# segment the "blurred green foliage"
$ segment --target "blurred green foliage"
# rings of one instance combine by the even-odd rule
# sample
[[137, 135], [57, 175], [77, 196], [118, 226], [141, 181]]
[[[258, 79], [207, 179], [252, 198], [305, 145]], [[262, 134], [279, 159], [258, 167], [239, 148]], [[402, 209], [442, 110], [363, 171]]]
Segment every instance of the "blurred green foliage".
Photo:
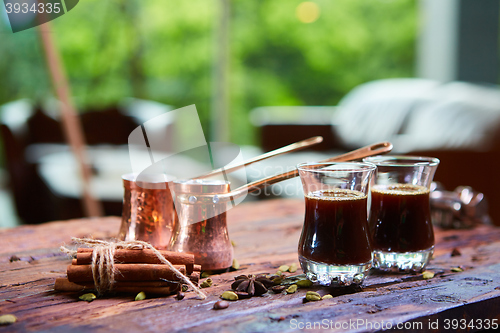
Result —
[[[253, 107], [273, 105], [334, 105], [356, 85], [371, 80], [390, 77], [405, 77], [413, 75], [417, 21], [417, 0], [315, 0], [321, 13], [315, 22], [303, 23], [297, 18], [296, 10], [301, 0], [231, 0], [230, 5], [230, 43], [229, 84], [232, 142], [239, 144], [255, 143], [255, 129], [249, 124], [248, 113]], [[85, 0], [67, 14], [51, 22], [55, 39], [61, 51], [71, 84], [75, 102], [80, 110], [113, 104], [128, 96], [153, 100], [179, 107], [196, 104], [204, 128], [209, 137], [215, 39], [214, 34], [216, 21], [219, 17], [217, 0]], [[52, 93], [36, 28], [12, 34], [3, 8], [0, 18], [0, 104], [21, 98], [40, 100]]]

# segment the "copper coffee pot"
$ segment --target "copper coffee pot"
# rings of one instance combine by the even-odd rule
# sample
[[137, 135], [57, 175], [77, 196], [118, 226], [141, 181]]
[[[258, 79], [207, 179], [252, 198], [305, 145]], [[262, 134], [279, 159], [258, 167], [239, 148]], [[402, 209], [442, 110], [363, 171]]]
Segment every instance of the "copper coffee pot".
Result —
[[[232, 245], [229, 238], [226, 219], [226, 211], [231, 203], [226, 201], [219, 202], [217, 196], [222, 193], [229, 193], [230, 185], [228, 181], [195, 179], [197, 180], [173, 181], [173, 190], [176, 196], [176, 208], [178, 219], [175, 225], [169, 249], [178, 252], [185, 252], [194, 254], [196, 263], [201, 265], [203, 270], [215, 271], [225, 269], [232, 265], [233, 255]], [[212, 199], [210, 203], [197, 202], [197, 198], [201, 195], [211, 195]]]
[[118, 239], [126, 241], [140, 240], [145, 241], [158, 248], [165, 249], [169, 243], [172, 235], [172, 230], [176, 220], [176, 214], [173, 199], [165, 175], [161, 174], [155, 175], [149, 174], [138, 181], [137, 174], [127, 174], [122, 176], [124, 189], [124, 194], [122, 214], [122, 221], [118, 235]]

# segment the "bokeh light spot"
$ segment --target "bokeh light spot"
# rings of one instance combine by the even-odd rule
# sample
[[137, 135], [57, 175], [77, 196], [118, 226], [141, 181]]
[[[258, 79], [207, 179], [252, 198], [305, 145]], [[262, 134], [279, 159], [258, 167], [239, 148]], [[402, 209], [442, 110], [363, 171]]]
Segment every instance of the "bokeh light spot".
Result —
[[296, 15], [299, 20], [300, 21], [304, 23], [310, 23], [314, 22], [318, 19], [320, 15], [320, 11], [319, 7], [316, 3], [308, 1], [307, 2], [303, 2], [298, 5], [296, 9]]

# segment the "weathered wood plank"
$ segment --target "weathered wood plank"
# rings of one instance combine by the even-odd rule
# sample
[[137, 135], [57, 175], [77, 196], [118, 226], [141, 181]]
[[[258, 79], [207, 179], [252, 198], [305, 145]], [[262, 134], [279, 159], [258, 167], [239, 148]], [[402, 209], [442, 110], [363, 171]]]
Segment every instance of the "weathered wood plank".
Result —
[[[436, 253], [428, 269], [437, 273], [433, 279], [425, 280], [419, 275], [371, 274], [361, 289], [333, 289], [317, 287], [310, 288], [323, 294], [332, 293], [333, 299], [303, 304], [304, 290], [292, 295], [271, 294], [231, 303], [229, 309], [217, 311], [211, 309], [221, 293], [228, 288], [234, 276], [244, 273], [274, 273], [281, 264], [297, 263], [297, 245], [303, 218], [303, 202], [292, 200], [272, 200], [242, 205], [228, 212], [230, 237], [236, 242], [235, 255], [242, 265], [241, 270], [213, 276], [214, 286], [204, 290], [210, 295], [206, 301], [195, 300], [193, 293], [187, 293], [185, 300], [177, 301], [173, 297], [153, 298], [138, 302], [133, 301], [134, 295], [120, 295], [102, 298], [90, 303], [78, 301], [78, 294], [53, 292], [53, 284], [56, 277], [63, 277], [70, 260], [59, 252], [59, 245], [71, 243], [71, 236], [84, 237], [92, 234], [97, 238], [111, 238], [118, 232], [119, 218], [113, 217], [101, 219], [64, 221], [0, 231], [0, 244], [7, 244], [0, 249], [0, 314], [13, 313], [19, 318], [17, 323], [0, 329], [7, 331], [37, 331], [41, 330], [62, 331], [74, 330], [89, 331], [168, 331], [219, 332], [292, 331], [307, 323], [319, 323], [326, 320], [333, 325], [359, 319], [366, 323], [422, 322], [474, 316], [485, 319], [498, 317], [500, 305], [500, 228], [482, 226], [472, 230], [436, 231]], [[450, 269], [461, 265], [466, 271], [454, 274]], [[461, 255], [451, 257], [451, 249], [459, 247]], [[489, 304], [481, 313], [476, 309], [482, 304]], [[22, 260], [12, 262], [9, 260], [14, 254]], [[346, 330], [364, 331], [365, 327]]]

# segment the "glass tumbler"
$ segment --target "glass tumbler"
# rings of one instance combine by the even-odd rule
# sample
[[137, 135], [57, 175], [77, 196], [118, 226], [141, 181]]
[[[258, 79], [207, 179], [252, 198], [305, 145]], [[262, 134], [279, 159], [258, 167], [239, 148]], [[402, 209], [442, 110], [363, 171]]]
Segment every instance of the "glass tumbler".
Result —
[[305, 198], [305, 218], [298, 248], [299, 261], [304, 272], [309, 280], [323, 285], [344, 286], [362, 283], [372, 265], [372, 251], [369, 239], [367, 215], [367, 194], [372, 174], [376, 167], [370, 163], [345, 163], [307, 163], [298, 165], [299, 174], [302, 182]]
[[363, 159], [364, 161], [374, 163], [377, 167], [371, 192], [371, 203], [369, 224], [372, 244], [374, 252], [374, 268], [384, 271], [395, 272], [421, 271], [425, 268], [432, 255], [434, 247], [434, 234], [431, 220], [429, 196], [431, 183], [439, 162], [438, 158], [409, 156], [375, 156]]

